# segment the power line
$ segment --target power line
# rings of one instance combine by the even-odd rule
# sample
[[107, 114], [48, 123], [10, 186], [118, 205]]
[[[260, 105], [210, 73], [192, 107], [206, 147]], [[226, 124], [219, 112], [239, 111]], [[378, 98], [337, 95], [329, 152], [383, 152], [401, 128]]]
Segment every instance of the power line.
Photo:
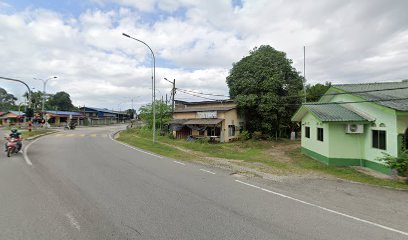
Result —
[[386, 99], [368, 100], [357, 101], [339, 102], [316, 102], [312, 103], [296, 104], [287, 103], [279, 104], [271, 104], [269, 105], [276, 106], [298, 106], [303, 105], [307, 106], [314, 105], [337, 105], [348, 104], [357, 103], [376, 102], [380, 102], [397, 101], [408, 100], [408, 96], [407, 98], [400, 98]]
[[192, 96], [205, 99], [209, 100], [218, 101], [221, 99], [217, 99], [205, 97], [198, 95], [190, 93], [180, 91], [183, 93], [191, 96]]
[[[408, 87], [400, 87], [398, 88], [390, 88], [382, 89], [368, 90], [349, 92], [345, 92], [333, 93], [314, 95], [309, 95], [309, 97], [317, 97], [328, 96], [332, 96], [348, 94], [368, 93], [373, 92], [377, 92], [388, 91], [397, 90], [408, 89]], [[280, 98], [292, 98], [299, 97], [303, 97], [306, 95], [294, 95], [292, 96], [283, 96]]]
[[[326, 102], [308, 103], [304, 103], [303, 105], [307, 106], [316, 105], [340, 105], [347, 104], [364, 103], [371, 102], [375, 103], [376, 102], [380, 102], [397, 101], [408, 100], [408, 97], [404, 98], [397, 98], [387, 99], [367, 100], [356, 101], [340, 102]], [[201, 98], [209, 100], [218, 101], [223, 101], [219, 99], [215, 99], [204, 97], [198, 95], [187, 93], [183, 93], [185, 94]], [[300, 106], [301, 104], [298, 104], [283, 103], [279, 104], [270, 104], [273, 106]], [[390, 90], [392, 89], [387, 89]], [[363, 91], [366, 92], [368, 91]]]
[[[368, 90], [349, 92], [344, 92], [332, 93], [316, 95], [311, 95], [307, 96], [307, 94], [306, 97], [313, 97], [332, 96], [350, 94], [357, 94], [362, 93], [379, 92], [388, 91], [399, 90], [408, 89], [408, 87], [399, 87], [397, 88], [388, 88], [382, 89]], [[201, 92], [197, 92], [189, 90], [177, 88], [177, 90], [182, 91], [180, 92], [186, 93], [186, 92], [198, 95], [216, 96], [221, 97], [226, 97], [230, 98], [230, 96], [223, 95], [219, 94], [205, 93]], [[301, 94], [303, 95], [282, 96], [279, 97], [281, 98], [301, 98], [305, 97], [305, 95]]]
[[227, 97], [229, 98], [230, 96], [223, 95], [219, 94], [205, 93], [193, 91], [190, 90], [177, 88], [177, 90], [184, 92], [187, 92], [196, 94], [205, 95], [212, 96]]
[[374, 102], [382, 102], [395, 101], [408, 100], [408, 97], [404, 98], [400, 98], [386, 99], [368, 100], [357, 101], [343, 102], [328, 102], [310, 103], [306, 103], [302, 105], [321, 105], [338, 104], [344, 104], [357, 103]]

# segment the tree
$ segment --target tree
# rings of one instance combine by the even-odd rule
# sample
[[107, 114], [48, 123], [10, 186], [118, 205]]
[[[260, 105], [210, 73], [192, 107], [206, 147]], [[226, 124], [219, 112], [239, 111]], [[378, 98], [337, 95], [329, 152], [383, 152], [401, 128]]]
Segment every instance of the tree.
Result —
[[327, 90], [331, 87], [331, 83], [330, 82], [326, 82], [323, 86], [323, 84], [318, 83], [314, 85], [309, 85], [311, 84], [306, 85], [306, 96], [307, 102], [315, 102], [319, 100], [321, 96], [325, 94]]
[[[42, 100], [44, 95], [42, 91], [38, 91], [34, 92], [31, 92], [31, 96], [32, 108], [34, 111], [41, 111], [42, 107]], [[26, 91], [23, 96], [28, 100], [28, 94]]]
[[55, 94], [50, 96], [47, 102], [46, 103], [47, 109], [52, 110], [56, 109], [62, 111], [70, 111], [75, 110], [75, 106], [73, 105], [69, 94], [63, 91], [59, 92], [58, 92]]
[[[160, 119], [162, 122], [163, 125], [171, 120], [171, 106], [170, 106], [165, 103], [161, 101], [156, 100], [155, 102], [156, 114], [156, 126], [160, 126]], [[153, 128], [153, 115], [152, 104], [146, 104], [148, 105], [144, 105], [139, 108], [139, 118], [145, 122], [149, 128]], [[160, 118], [161, 115], [161, 120]]]
[[0, 111], [7, 111], [13, 109], [11, 108], [15, 108], [15, 102], [17, 99], [13, 94], [9, 94], [5, 89], [1, 88], [0, 89]]
[[234, 64], [226, 80], [229, 88], [230, 96], [237, 102], [238, 110], [246, 117], [247, 128], [250, 132], [257, 131], [261, 131], [264, 133], [273, 133], [276, 137], [280, 137], [281, 128], [291, 125], [290, 119], [293, 114], [301, 104], [301, 96], [297, 97], [301, 91], [303, 86], [303, 79], [292, 65], [292, 60], [288, 59], [285, 53], [276, 50], [268, 45], [263, 45], [258, 48], [256, 47], [250, 52], [249, 56], [244, 57], [238, 62]]

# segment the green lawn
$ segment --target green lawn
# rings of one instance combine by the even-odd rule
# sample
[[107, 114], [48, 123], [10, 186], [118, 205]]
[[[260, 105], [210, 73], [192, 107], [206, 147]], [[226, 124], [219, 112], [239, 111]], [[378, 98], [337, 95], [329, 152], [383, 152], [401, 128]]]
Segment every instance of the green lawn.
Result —
[[132, 145], [158, 154], [176, 159], [185, 160], [199, 160], [205, 157], [209, 157], [238, 160], [241, 160], [248, 163], [261, 163], [265, 166], [270, 168], [271, 172], [283, 174], [304, 173], [316, 172], [333, 176], [347, 180], [375, 185], [396, 188], [408, 189], [408, 185], [397, 181], [380, 179], [361, 173], [349, 167], [339, 167], [327, 166], [304, 155], [300, 151], [299, 142], [285, 140], [271, 141], [256, 141], [252, 140], [246, 141], [238, 141], [229, 143], [217, 144], [212, 144], [205, 142], [191, 142], [181, 139], [172, 139], [167, 136], [157, 136], [157, 144], [152, 145], [152, 132], [148, 129], [130, 129], [120, 133], [119, 140]]

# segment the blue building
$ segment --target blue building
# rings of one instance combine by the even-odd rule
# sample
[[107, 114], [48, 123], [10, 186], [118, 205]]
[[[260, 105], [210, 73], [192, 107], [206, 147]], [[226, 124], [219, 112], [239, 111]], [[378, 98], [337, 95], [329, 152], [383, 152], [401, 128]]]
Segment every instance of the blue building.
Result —
[[111, 110], [105, 108], [85, 107], [85, 106], [80, 108], [80, 112], [85, 116], [86, 123], [92, 125], [112, 124], [120, 122], [127, 120], [127, 116], [125, 112], [123, 112]]

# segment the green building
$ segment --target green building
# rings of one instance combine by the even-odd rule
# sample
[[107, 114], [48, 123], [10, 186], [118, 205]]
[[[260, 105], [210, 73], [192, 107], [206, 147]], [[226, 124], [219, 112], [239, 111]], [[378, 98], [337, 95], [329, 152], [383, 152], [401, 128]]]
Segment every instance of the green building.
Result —
[[313, 158], [329, 165], [340, 166], [364, 166], [385, 173], [389, 174], [390, 170], [378, 158], [382, 157], [384, 152], [397, 157], [403, 150], [408, 149], [408, 79], [400, 82], [386, 82], [376, 83], [333, 85], [317, 103], [307, 103], [302, 105], [292, 118], [292, 121], [301, 122], [301, 145], [303, 153]]

